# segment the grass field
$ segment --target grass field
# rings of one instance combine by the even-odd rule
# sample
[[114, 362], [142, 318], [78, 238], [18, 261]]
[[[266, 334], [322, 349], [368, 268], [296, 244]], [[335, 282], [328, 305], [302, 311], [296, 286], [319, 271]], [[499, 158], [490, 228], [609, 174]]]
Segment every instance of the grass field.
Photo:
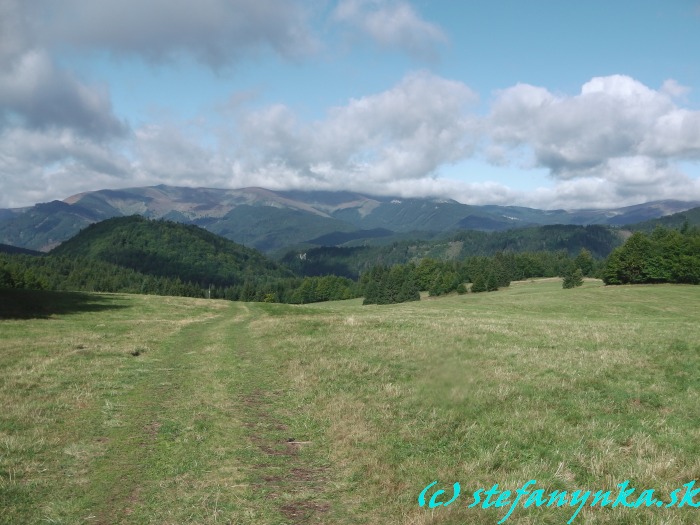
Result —
[[[557, 279], [518, 283], [496, 293], [463, 295], [390, 306], [362, 306], [358, 300], [302, 306], [240, 303], [148, 296], [0, 292], [0, 523], [5, 524], [497, 524], [509, 508], [468, 508], [477, 488], [517, 489], [533, 478], [542, 490], [611, 490], [627, 479], [636, 490], [655, 489], [655, 496], [670, 502], [672, 490], [700, 477], [700, 286], [603, 287], [597, 280], [567, 291]], [[700, 509], [686, 508], [582, 508], [574, 524], [700, 524]], [[575, 508], [519, 508], [506, 521], [521, 524], [564, 524], [571, 518]], [[450, 507], [419, 508], [418, 494], [435, 479], [446, 489], [459, 481], [463, 495]]]

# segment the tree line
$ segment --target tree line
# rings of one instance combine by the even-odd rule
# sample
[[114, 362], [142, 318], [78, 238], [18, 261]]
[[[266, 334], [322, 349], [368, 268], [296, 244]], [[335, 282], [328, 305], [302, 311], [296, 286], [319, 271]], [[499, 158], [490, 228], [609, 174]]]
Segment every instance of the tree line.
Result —
[[510, 285], [511, 281], [540, 277], [564, 276], [577, 270], [583, 276], [594, 276], [600, 267], [600, 262], [596, 261], [588, 250], [582, 249], [575, 257], [571, 257], [565, 250], [554, 252], [530, 252], [522, 253], [500, 252], [492, 256], [480, 256], [468, 257], [462, 260], [444, 261], [431, 258], [423, 258], [419, 263], [395, 264], [390, 267], [379, 265], [362, 275], [359, 282], [365, 299], [364, 304], [386, 304], [419, 299], [418, 291], [426, 291], [431, 296], [439, 296], [454, 293], [463, 294], [469, 292], [475, 293], [495, 291]]
[[71, 257], [55, 255], [35, 256], [16, 254], [0, 254], [0, 287], [107, 292], [117, 292], [218, 298], [232, 300], [288, 303], [299, 304], [364, 297], [367, 303], [384, 304], [419, 299], [419, 291], [426, 291], [432, 296], [466, 292], [468, 282], [472, 292], [491, 291], [507, 286], [513, 280], [561, 275], [564, 270], [574, 265], [583, 268], [588, 276], [594, 272], [596, 263], [588, 252], [584, 250], [575, 258], [570, 258], [566, 252], [499, 253], [491, 257], [470, 257], [460, 261], [441, 261], [427, 257], [416, 263], [399, 264], [390, 266], [376, 265], [356, 280], [334, 275], [307, 277], [282, 277], [273, 273], [255, 272], [254, 267], [236, 275], [228, 281], [201, 278], [196, 281], [183, 279], [178, 275], [155, 275], [147, 273], [148, 265], [141, 271], [86, 256]]
[[[658, 227], [651, 233], [635, 232], [603, 262], [584, 247], [574, 257], [568, 250], [520, 252], [502, 251], [490, 256], [479, 255], [449, 260], [425, 257], [409, 262], [394, 264], [377, 263], [365, 270], [355, 280], [343, 275], [295, 276], [288, 268], [271, 262], [256, 252], [224, 244], [211, 249], [202, 237], [184, 242], [171, 227], [158, 225], [157, 234], [142, 235], [144, 219], [133, 219], [131, 224], [135, 229], [121, 230], [106, 241], [95, 231], [88, 232], [99, 239], [88, 246], [77, 243], [43, 256], [0, 253], [0, 288], [17, 288], [153, 294], [299, 304], [364, 297], [365, 304], [386, 304], [418, 300], [422, 291], [436, 297], [451, 293], [486, 292], [509, 286], [511, 281], [542, 277], [564, 277], [563, 287], [574, 287], [581, 284], [583, 277], [601, 277], [606, 284], [669, 283], [700, 284], [700, 229], [686, 224], [679, 231]], [[193, 241], [199, 257], [192, 256]], [[341, 249], [333, 249], [326, 253], [337, 255]]]
[[637, 231], [628, 238], [623, 246], [613, 251], [607, 260], [601, 275], [604, 282], [611, 285], [626, 284], [667, 283], [700, 284], [700, 228], [688, 226], [687, 221], [680, 230], [669, 229], [659, 226], [650, 233]]
[[356, 282], [343, 277], [333, 276], [299, 278], [295, 277], [276, 277], [256, 275], [253, 271], [241, 277], [242, 281], [235, 284], [184, 281], [178, 276], [153, 275], [86, 257], [36, 256], [0, 253], [0, 289], [5, 288], [63, 291], [83, 291], [164, 295], [264, 302], [280, 302], [298, 304], [332, 300], [340, 300], [359, 297], [360, 291]]

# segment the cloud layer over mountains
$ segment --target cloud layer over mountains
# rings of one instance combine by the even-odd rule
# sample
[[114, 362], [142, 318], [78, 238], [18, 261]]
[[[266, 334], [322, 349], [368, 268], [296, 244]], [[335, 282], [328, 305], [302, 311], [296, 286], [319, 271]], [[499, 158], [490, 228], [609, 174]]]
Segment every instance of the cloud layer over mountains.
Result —
[[[686, 107], [687, 89], [671, 79], [656, 89], [622, 74], [590, 78], [576, 94], [552, 93], [545, 87], [518, 83], [494, 93], [478, 93], [461, 81], [445, 78], [426, 69], [450, 38], [439, 26], [422, 19], [413, 7], [403, 0], [343, 0], [339, 2], [271, 0], [207, 0], [193, 9], [190, 2], [163, 0], [147, 1], [67, 0], [59, 5], [48, 0], [0, 0], [0, 207], [21, 206], [91, 189], [159, 184], [228, 187], [260, 186], [273, 188], [350, 189], [368, 193], [408, 195], [442, 194], [469, 203], [517, 204], [548, 207], [616, 206], [663, 198], [700, 199], [700, 183], [683, 172], [683, 165], [700, 161], [700, 111]], [[319, 119], [305, 118], [295, 107], [281, 103], [258, 107], [243, 105], [228, 118], [203, 113], [197, 123], [166, 119], [137, 124], [114, 112], [109, 85], [87, 81], [61, 62], [63, 51], [84, 57], [102, 53], [116, 60], [126, 57], [163, 67], [190, 59], [218, 74], [236, 74], [237, 63], [273, 56], [282, 61], [312, 62], [329, 53], [330, 43], [318, 26], [373, 42], [377, 49], [399, 50], [415, 63], [415, 69], [381, 92], [365, 94], [325, 110]], [[530, 169], [545, 168], [554, 182], [548, 187], [522, 194], [499, 182], [464, 182], [440, 177], [441, 169], [467, 159], [478, 159], [496, 166], [519, 167], [526, 178]], [[479, 100], [490, 100], [483, 110]]]

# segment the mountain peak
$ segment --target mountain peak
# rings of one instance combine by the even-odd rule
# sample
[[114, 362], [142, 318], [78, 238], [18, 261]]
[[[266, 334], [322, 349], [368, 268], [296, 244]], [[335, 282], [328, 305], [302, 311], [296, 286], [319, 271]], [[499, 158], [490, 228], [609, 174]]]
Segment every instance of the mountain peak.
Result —
[[612, 209], [596, 210], [542, 210], [513, 206], [486, 206], [466, 205], [445, 197], [424, 197], [374, 196], [351, 191], [293, 190], [278, 191], [259, 187], [228, 189], [180, 187], [161, 184], [156, 186], [101, 190], [75, 194], [62, 201], [38, 204], [24, 210], [0, 210], [0, 243], [38, 250], [45, 250], [69, 238], [89, 224], [109, 218], [136, 214], [152, 218], [163, 218], [202, 226], [212, 232], [240, 243], [266, 251], [273, 251], [296, 245], [311, 245], [317, 239], [353, 239], [356, 243], [362, 241], [363, 231], [416, 232], [436, 233], [462, 229], [493, 231], [537, 225], [564, 224], [583, 224], [624, 225], [653, 219], [699, 206], [700, 202], [685, 202], [665, 200]]

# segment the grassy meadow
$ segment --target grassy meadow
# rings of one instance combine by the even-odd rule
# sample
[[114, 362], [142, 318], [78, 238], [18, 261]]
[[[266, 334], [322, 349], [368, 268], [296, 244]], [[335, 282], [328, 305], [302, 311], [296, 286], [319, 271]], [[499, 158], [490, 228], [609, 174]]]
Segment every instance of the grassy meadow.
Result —
[[[498, 483], [500, 489], [515, 490], [533, 478], [543, 490], [611, 490], [615, 499], [616, 485], [628, 479], [637, 492], [655, 488], [657, 497], [669, 502], [671, 491], [700, 476], [700, 287], [671, 285], [606, 287], [591, 279], [578, 289], [563, 290], [558, 278], [516, 283], [496, 293], [469, 294], [387, 306], [361, 306], [361, 300], [303, 305], [244, 303], [155, 296], [21, 292], [0, 292], [0, 524], [415, 524], [497, 524], [509, 508], [470, 508], [472, 491]], [[583, 508], [573, 524], [700, 524], [700, 509], [686, 508]], [[575, 508], [517, 507], [505, 523], [564, 524], [571, 518]], [[418, 494], [435, 479], [446, 489], [459, 481], [463, 495], [449, 507], [419, 508]]]

